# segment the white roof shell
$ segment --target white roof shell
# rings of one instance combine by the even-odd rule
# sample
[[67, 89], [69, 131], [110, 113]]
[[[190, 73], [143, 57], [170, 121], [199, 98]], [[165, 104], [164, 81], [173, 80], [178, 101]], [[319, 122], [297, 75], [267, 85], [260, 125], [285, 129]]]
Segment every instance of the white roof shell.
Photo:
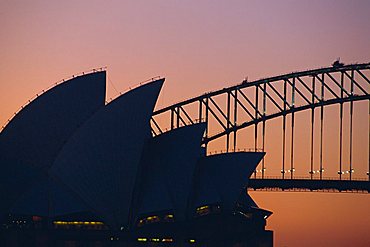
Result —
[[188, 202], [196, 164], [201, 154], [201, 149], [200, 145], [206, 125], [202, 123], [183, 127], [170, 131], [154, 138], [150, 142], [143, 157], [142, 174], [141, 192], [139, 198], [139, 210], [138, 215], [144, 215], [152, 212], [156, 212], [168, 210], [174, 211], [176, 220], [181, 220], [185, 219], [187, 210]]
[[151, 137], [149, 121], [164, 79], [160, 79], [134, 89], [118, 97], [95, 114], [73, 135], [61, 151], [52, 169], [52, 173], [75, 192], [109, 224], [113, 227], [127, 227], [129, 218], [131, 202], [139, 165], [145, 141]]
[[92, 115], [105, 104], [105, 87], [106, 73], [103, 71], [76, 77], [56, 86], [39, 96], [20, 111], [9, 123], [0, 134], [0, 166], [2, 171], [0, 174], [0, 191], [1, 197], [0, 210], [0, 214], [6, 212], [19, 198], [24, 193], [29, 193], [30, 189], [37, 183], [47, 178], [46, 174], [53, 163], [60, 150], [74, 132]]
[[263, 157], [265, 153], [255, 152], [238, 152], [234, 153], [230, 153], [214, 155], [201, 158], [198, 163], [199, 169], [197, 175], [194, 198], [194, 208], [205, 205], [215, 204], [217, 203], [221, 205], [224, 210], [229, 211], [233, 209], [242, 191], [247, 185], [249, 178]]

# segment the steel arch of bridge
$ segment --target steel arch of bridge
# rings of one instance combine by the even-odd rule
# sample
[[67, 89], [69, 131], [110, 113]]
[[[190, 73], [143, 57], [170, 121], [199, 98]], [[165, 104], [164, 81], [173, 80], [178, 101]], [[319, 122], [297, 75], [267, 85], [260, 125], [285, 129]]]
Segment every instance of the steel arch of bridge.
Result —
[[[294, 141], [294, 129], [295, 113], [306, 110], [311, 110], [311, 166], [310, 175], [312, 180], [314, 171], [313, 166], [313, 155], [315, 108], [320, 108], [320, 136], [321, 140], [320, 153], [320, 179], [323, 179], [322, 174], [323, 170], [322, 161], [322, 143], [324, 111], [324, 106], [340, 104], [340, 160], [338, 176], [341, 181], [344, 172], [342, 167], [343, 131], [343, 105], [348, 102], [350, 109], [350, 165], [349, 176], [351, 181], [353, 172], [352, 161], [352, 139], [353, 117], [353, 102], [367, 100], [370, 106], [369, 86], [370, 82], [370, 63], [323, 68], [292, 73], [249, 82], [245, 80], [240, 84], [204, 94], [200, 96], [177, 103], [154, 112], [151, 122], [153, 135], [165, 132], [163, 125], [167, 124], [168, 129], [173, 129], [182, 126], [201, 122], [207, 122], [207, 127], [203, 141], [203, 145], [207, 148], [208, 144], [220, 138], [225, 138], [226, 152], [235, 151], [237, 147], [237, 134], [239, 130], [254, 125], [254, 149], [258, 150], [258, 125], [262, 123], [262, 151], [265, 147], [265, 135], [266, 121], [282, 117], [283, 121], [283, 139], [282, 178], [285, 179], [287, 170], [285, 152], [286, 142], [285, 137], [287, 129], [287, 115], [290, 115], [291, 125], [291, 141]], [[293, 165], [293, 142], [291, 148], [291, 164], [289, 170], [290, 178], [293, 178], [295, 169]], [[262, 162], [262, 178], [264, 178], [264, 162]], [[215, 127], [219, 131], [210, 131], [211, 127]], [[211, 117], [213, 126], [209, 126]]]

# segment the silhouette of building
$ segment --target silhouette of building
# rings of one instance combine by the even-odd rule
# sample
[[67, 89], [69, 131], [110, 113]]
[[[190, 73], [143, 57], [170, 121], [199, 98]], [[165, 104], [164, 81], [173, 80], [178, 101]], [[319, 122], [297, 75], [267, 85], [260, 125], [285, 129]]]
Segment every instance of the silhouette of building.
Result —
[[121, 95], [109, 103], [105, 104], [106, 72], [100, 71], [75, 77], [48, 90], [24, 107], [8, 124], [0, 134], [0, 189], [1, 243], [20, 247], [25, 242], [39, 246], [41, 237], [60, 242], [67, 239], [81, 241], [96, 239], [107, 241], [118, 241], [124, 246], [163, 244], [184, 246], [200, 244], [206, 246], [272, 246], [272, 232], [265, 230], [266, 220], [271, 213], [258, 207], [246, 191], [249, 177], [265, 154], [260, 152], [241, 152], [207, 155], [200, 144], [206, 125], [201, 123], [175, 129], [157, 136], [151, 134], [150, 119], [164, 79], [153, 80]]

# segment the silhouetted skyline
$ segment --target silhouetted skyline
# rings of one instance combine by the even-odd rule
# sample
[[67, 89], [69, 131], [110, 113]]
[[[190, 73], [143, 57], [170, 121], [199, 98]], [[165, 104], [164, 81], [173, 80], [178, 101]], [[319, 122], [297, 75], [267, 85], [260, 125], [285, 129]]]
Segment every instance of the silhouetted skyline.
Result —
[[[108, 79], [107, 98], [117, 96], [116, 90], [123, 91], [143, 80], [159, 75], [168, 78], [156, 108], [160, 108], [184, 99], [241, 82], [246, 76], [250, 80], [302, 70], [328, 66], [339, 56], [344, 63], [369, 62], [370, 46], [369, 14], [370, 3], [366, 1], [329, 1], [264, 1], [203, 1], [197, 2], [169, 1], [143, 1], [125, 2], [117, 1], [61, 2], [39, 1], [3, 1], [0, 5], [1, 65], [0, 82], [0, 125], [4, 125], [17, 109], [35, 94], [61, 79], [91, 68], [108, 66]], [[370, 200], [367, 195], [339, 194], [285, 193], [252, 192], [254, 198], [259, 205], [274, 212], [267, 227], [275, 231], [275, 246], [346, 246], [350, 245], [365, 246], [369, 243], [368, 231], [370, 219], [366, 213]], [[356, 114], [368, 115], [367, 107]]]

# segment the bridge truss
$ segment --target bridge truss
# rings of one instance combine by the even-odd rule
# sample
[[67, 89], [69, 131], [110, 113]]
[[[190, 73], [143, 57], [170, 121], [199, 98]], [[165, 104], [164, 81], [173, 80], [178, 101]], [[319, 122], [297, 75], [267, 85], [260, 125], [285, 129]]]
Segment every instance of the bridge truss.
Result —
[[[267, 122], [274, 122], [281, 117], [281, 142], [275, 148], [281, 148], [280, 179], [303, 179], [295, 176], [297, 167], [295, 163], [295, 141], [300, 138], [296, 136], [296, 124], [298, 112], [308, 112], [310, 116], [307, 124], [310, 131], [309, 139], [310, 145], [309, 171], [306, 180], [325, 180], [323, 173], [328, 166], [324, 167], [324, 126], [325, 118], [332, 118], [331, 114], [326, 114], [325, 110], [333, 105], [337, 105], [339, 114], [337, 120], [339, 127], [338, 135], [339, 141], [337, 151], [338, 158], [336, 175], [338, 180], [354, 180], [353, 152], [354, 106], [356, 102], [367, 105], [369, 113], [364, 118], [367, 122], [367, 129], [362, 129], [362, 135], [367, 135], [367, 151], [367, 168], [365, 186], [369, 191], [370, 172], [369, 131], [370, 97], [370, 63], [323, 68], [293, 73], [258, 80], [250, 82], [246, 80], [237, 85], [204, 94], [200, 96], [177, 103], [159, 110], [154, 113], [151, 121], [153, 136], [179, 127], [200, 122], [207, 122], [207, 127], [202, 143], [209, 153], [216, 152], [209, 148], [214, 142], [218, 146], [223, 145], [225, 152], [234, 152], [244, 148], [240, 146], [245, 135], [240, 134], [244, 129], [254, 132], [247, 142], [254, 144], [253, 151], [266, 151], [266, 144]], [[266, 171], [267, 167], [264, 158], [259, 169], [255, 171], [254, 178], [267, 180]], [[349, 163], [344, 165], [344, 155]], [[260, 183], [255, 188], [263, 188]], [[344, 141], [348, 139], [348, 143]]]

